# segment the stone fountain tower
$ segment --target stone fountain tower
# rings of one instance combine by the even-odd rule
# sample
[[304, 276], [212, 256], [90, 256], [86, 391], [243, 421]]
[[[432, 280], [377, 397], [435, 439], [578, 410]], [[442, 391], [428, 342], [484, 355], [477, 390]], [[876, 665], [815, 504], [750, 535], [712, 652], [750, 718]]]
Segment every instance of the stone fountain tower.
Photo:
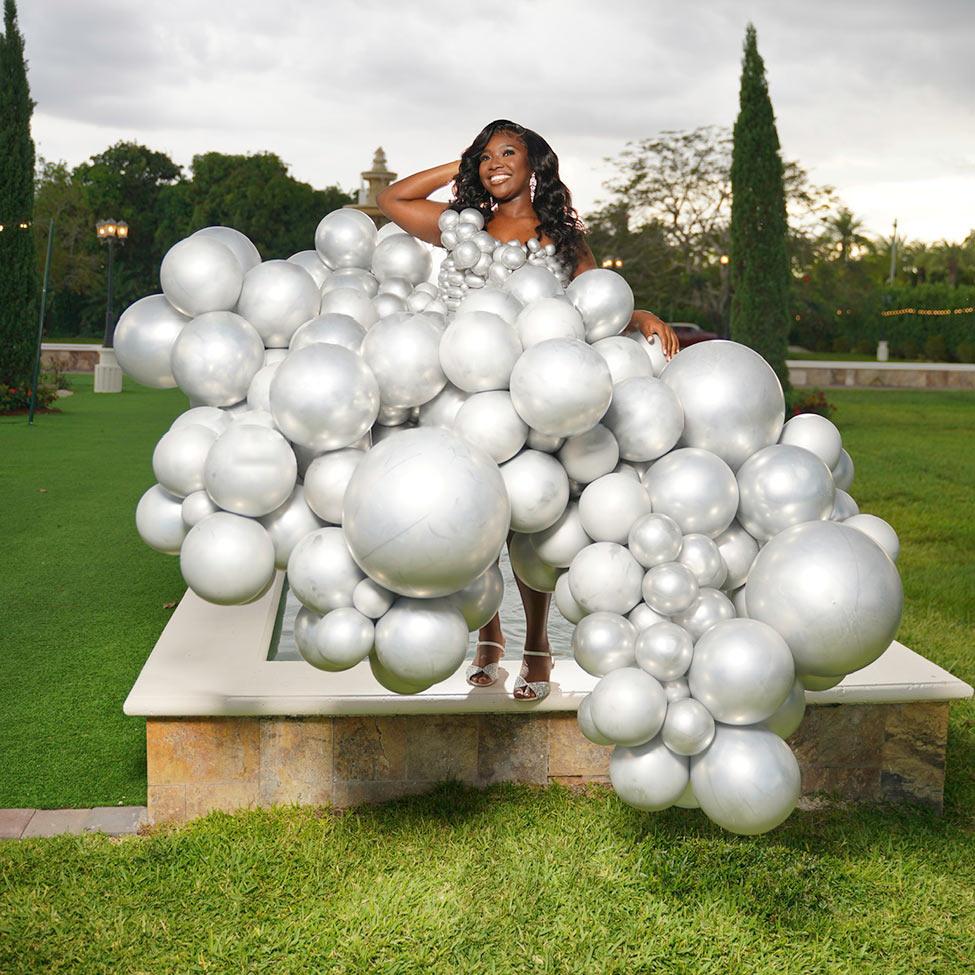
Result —
[[380, 227], [388, 222], [387, 218], [382, 214], [377, 205], [376, 200], [378, 194], [396, 179], [397, 174], [387, 169], [387, 161], [384, 149], [380, 146], [375, 152], [371, 169], [361, 173], [363, 184], [360, 189], [357, 203], [347, 205], [365, 213]]

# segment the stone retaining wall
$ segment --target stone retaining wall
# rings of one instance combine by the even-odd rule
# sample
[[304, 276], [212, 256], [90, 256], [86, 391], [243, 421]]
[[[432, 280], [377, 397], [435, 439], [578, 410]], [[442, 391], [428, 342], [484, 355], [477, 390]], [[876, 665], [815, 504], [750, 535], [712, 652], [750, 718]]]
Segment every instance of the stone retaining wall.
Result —
[[855, 362], [843, 363], [808, 360], [792, 360], [787, 363], [791, 383], [798, 387], [841, 387], [931, 389], [975, 389], [975, 366], [963, 364], [946, 364], [942, 363], [916, 364]]

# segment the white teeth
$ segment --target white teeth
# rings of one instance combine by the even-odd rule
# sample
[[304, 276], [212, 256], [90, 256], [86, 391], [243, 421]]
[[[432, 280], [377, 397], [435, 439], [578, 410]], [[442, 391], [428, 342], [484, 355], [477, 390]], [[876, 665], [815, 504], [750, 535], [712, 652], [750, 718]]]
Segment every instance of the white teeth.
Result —
[[501, 175], [499, 176], [494, 176], [489, 179], [492, 184], [496, 184], [506, 180], [509, 178], [507, 175]]

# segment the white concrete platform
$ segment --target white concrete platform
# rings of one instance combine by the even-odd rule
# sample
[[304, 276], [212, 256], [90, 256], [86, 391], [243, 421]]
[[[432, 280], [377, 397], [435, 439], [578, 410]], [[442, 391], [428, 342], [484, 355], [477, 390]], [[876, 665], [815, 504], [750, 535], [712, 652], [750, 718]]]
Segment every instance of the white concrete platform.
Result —
[[[153, 717], [425, 714], [575, 711], [597, 681], [571, 660], [556, 660], [553, 671], [553, 690], [549, 697], [536, 705], [515, 701], [511, 695], [517, 664], [512, 663], [504, 681], [490, 688], [472, 688], [465, 682], [463, 670], [419, 695], [403, 696], [391, 693], [376, 682], [366, 662], [342, 673], [324, 673], [299, 660], [268, 660], [285, 574], [280, 572], [266, 596], [247, 606], [220, 607], [207, 603], [188, 590], [167, 625], [124, 704], [125, 714]], [[898, 703], [963, 699], [973, 696], [972, 687], [896, 641], [878, 660], [827, 691], [806, 693], [809, 704]]]

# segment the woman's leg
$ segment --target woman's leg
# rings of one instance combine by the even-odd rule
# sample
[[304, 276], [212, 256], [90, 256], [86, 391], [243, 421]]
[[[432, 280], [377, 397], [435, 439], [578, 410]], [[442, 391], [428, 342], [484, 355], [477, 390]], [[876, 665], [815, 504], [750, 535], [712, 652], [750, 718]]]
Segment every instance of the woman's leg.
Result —
[[[505, 641], [499, 614], [496, 614], [479, 632], [477, 646], [473, 664], [481, 667], [491, 663], [496, 663], [502, 658]], [[485, 673], [471, 678], [472, 683], [482, 686], [487, 686], [493, 683], [492, 679]], [[490, 644], [501, 644], [496, 646]]]
[[[548, 632], [548, 617], [551, 594], [536, 591], [527, 586], [518, 576], [515, 577], [521, 596], [526, 616], [526, 638], [525, 649], [543, 652], [550, 651]], [[531, 655], [523, 658], [527, 668], [526, 680], [530, 682], [537, 681], [547, 681], [551, 675], [552, 662], [550, 657]]]

